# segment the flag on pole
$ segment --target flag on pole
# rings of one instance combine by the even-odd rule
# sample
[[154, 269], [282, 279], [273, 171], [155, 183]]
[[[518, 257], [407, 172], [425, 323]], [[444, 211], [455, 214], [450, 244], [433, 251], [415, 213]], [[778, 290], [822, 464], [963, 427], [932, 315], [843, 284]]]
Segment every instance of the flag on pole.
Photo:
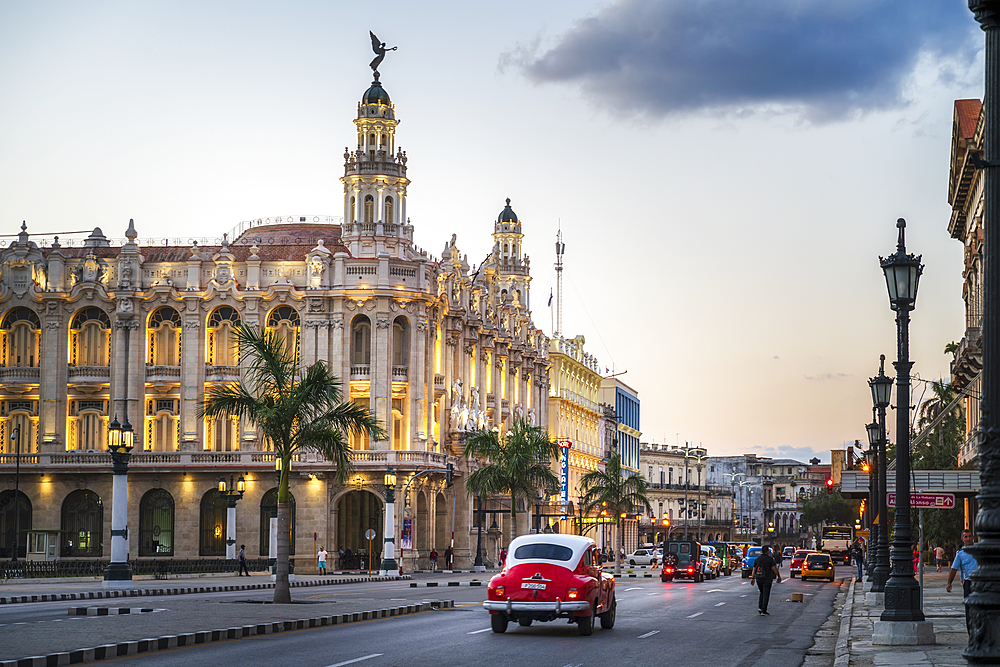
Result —
[[547, 307], [551, 307], [553, 298], [553, 294], [551, 288], [550, 291], [550, 295], [548, 299], [547, 306]]

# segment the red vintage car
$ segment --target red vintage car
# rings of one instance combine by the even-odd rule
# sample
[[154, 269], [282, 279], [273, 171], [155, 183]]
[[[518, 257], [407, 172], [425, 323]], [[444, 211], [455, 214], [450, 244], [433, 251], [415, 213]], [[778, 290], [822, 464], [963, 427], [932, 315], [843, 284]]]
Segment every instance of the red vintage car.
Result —
[[808, 555], [816, 552], [804, 549], [800, 549], [795, 552], [792, 557], [790, 563], [790, 577], [795, 578], [796, 574], [800, 574], [805, 560]]
[[580, 635], [591, 635], [598, 617], [602, 628], [611, 629], [615, 622], [616, 608], [614, 576], [600, 571], [598, 550], [591, 538], [558, 534], [537, 534], [519, 537], [512, 541], [503, 570], [491, 579], [488, 586], [488, 598], [484, 605], [491, 615], [492, 630], [496, 633], [505, 633], [509, 622], [515, 621], [526, 628], [534, 621], [544, 622], [564, 618], [576, 623]]

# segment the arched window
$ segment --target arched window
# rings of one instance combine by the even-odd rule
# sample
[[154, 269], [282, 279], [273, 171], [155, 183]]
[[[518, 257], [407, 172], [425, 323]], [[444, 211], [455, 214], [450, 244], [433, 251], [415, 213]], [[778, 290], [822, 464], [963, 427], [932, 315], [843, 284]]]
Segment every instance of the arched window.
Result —
[[381, 143], [380, 147], [383, 151], [388, 149], [388, 138], [386, 134], [382, 134], [381, 137]]
[[235, 330], [241, 323], [239, 315], [235, 309], [229, 306], [223, 306], [214, 310], [208, 318], [208, 330], [207, 363], [211, 365], [234, 366], [238, 365], [238, 346], [235, 334]]
[[[30, 412], [18, 406], [17, 411], [12, 411], [6, 419], [0, 420], [0, 452], [7, 453], [16, 453], [18, 446], [21, 453], [37, 453], [37, 419], [32, 417]], [[30, 411], [31, 401], [11, 401], [8, 403], [27, 403]], [[15, 433], [20, 440], [15, 440]]]
[[180, 366], [181, 350], [181, 319], [179, 313], [172, 307], [167, 306], [155, 309], [150, 316], [147, 327], [147, 365], [158, 366]]
[[409, 325], [405, 318], [399, 317], [394, 320], [392, 327], [392, 352], [393, 366], [397, 368], [408, 368], [409, 364]]
[[385, 198], [385, 203], [384, 222], [390, 224], [394, 222], [393, 199], [390, 195]]
[[356, 221], [356, 199], [353, 195], [350, 199], [350, 211], [349, 222], [353, 222]]
[[239, 451], [238, 443], [239, 423], [238, 417], [232, 417], [223, 415], [210, 419], [206, 417], [205, 424], [204, 451]]
[[374, 151], [376, 148], [376, 136], [374, 133], [370, 133], [369, 138], [369, 147], [368, 145], [369, 150]]
[[[75, 443], [75, 449], [85, 451], [96, 451], [106, 449], [106, 438], [105, 434], [106, 420], [102, 418], [102, 412], [95, 408], [89, 409], [80, 409], [78, 417], [70, 420], [70, 442]], [[92, 401], [79, 401], [81, 405]]]
[[0, 326], [2, 365], [6, 367], [38, 367], [38, 351], [40, 324], [38, 316], [28, 308], [18, 307], [7, 312]]
[[[363, 433], [357, 433], [353, 431], [348, 431], [348, 437], [349, 445], [352, 451], [366, 450], [370, 449], [370, 438], [367, 432]], [[351, 403], [366, 409], [370, 409], [370, 400], [366, 397], [351, 398]]]
[[69, 494], [63, 502], [61, 516], [61, 553], [62, 557], [99, 557], [103, 555], [103, 507], [101, 498], [95, 493], [89, 490], [78, 490]]
[[364, 222], [369, 223], [374, 222], [374, 199], [372, 195], [366, 195], [364, 201]]
[[218, 490], [214, 488], [205, 493], [201, 501], [200, 522], [200, 536], [199, 555], [204, 556], [226, 556], [226, 536], [227, 500]]
[[371, 357], [371, 324], [368, 316], [360, 315], [355, 318], [352, 323], [351, 354], [351, 361], [352, 365], [370, 365]]
[[289, 305], [282, 305], [272, 310], [267, 319], [268, 330], [274, 333], [283, 343], [285, 350], [290, 351], [297, 363], [299, 358], [300, 324], [300, 319], [296, 310]]
[[[260, 556], [269, 557], [270, 539], [270, 523], [272, 518], [277, 518], [278, 488], [272, 488], [263, 495], [260, 506]], [[294, 497], [289, 490], [289, 524], [290, 528], [289, 547], [289, 555], [295, 555], [295, 534], [296, 514]]]
[[174, 552], [173, 543], [174, 517], [174, 502], [171, 494], [164, 489], [158, 488], [149, 491], [141, 497], [139, 511], [139, 556], [172, 556]]
[[26, 559], [27, 540], [24, 531], [32, 529], [32, 508], [29, 498], [22, 492], [17, 492], [15, 504], [15, 490], [7, 490], [0, 493], [0, 558], [11, 560], [15, 537], [15, 525], [19, 534], [17, 556], [21, 559]]
[[70, 365], [83, 367], [108, 366], [110, 357], [110, 332], [111, 326], [110, 319], [106, 313], [99, 308], [92, 306], [78, 311], [71, 322], [70, 329], [71, 340], [70, 349]]

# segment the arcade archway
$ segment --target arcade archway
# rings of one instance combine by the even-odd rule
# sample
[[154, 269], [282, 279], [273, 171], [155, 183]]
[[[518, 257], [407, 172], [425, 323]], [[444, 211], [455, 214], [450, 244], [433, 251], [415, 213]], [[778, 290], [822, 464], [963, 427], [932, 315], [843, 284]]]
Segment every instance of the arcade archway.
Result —
[[[383, 534], [384, 508], [383, 501], [374, 493], [364, 490], [354, 490], [342, 496], [337, 503], [337, 548], [351, 553], [340, 566], [349, 569], [367, 569], [370, 562], [376, 569], [380, 563], [384, 539]], [[368, 529], [375, 530], [374, 538], [370, 541], [364, 536]], [[372, 551], [369, 562], [369, 544]]]

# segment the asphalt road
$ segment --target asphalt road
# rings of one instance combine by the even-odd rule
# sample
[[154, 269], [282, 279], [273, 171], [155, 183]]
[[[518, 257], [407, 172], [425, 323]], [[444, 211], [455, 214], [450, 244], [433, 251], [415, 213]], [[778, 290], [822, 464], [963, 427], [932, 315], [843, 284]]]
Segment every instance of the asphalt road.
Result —
[[[773, 587], [769, 618], [757, 615], [757, 591], [737, 575], [697, 584], [682, 582], [663, 584], [657, 579], [620, 579], [617, 585], [618, 607], [616, 627], [612, 630], [597, 629], [591, 637], [578, 637], [576, 626], [560, 621], [523, 628], [513, 624], [503, 636], [492, 633], [487, 613], [480, 606], [486, 590], [473, 588], [406, 589], [414, 596], [456, 599], [456, 608], [330, 628], [313, 629], [186, 648], [117, 660], [128, 663], [141, 661], [143, 667], [237, 664], [242, 667], [285, 665], [300, 667], [384, 667], [392, 664], [409, 667], [486, 664], [492, 667], [528, 664], [539, 667], [676, 664], [780, 667], [800, 665], [817, 629], [831, 613], [839, 584], [787, 579]], [[805, 592], [806, 603], [790, 603], [791, 592]], [[850, 576], [851, 568], [838, 567], [838, 578]], [[404, 589], [396, 589], [394, 593], [404, 598]]]

